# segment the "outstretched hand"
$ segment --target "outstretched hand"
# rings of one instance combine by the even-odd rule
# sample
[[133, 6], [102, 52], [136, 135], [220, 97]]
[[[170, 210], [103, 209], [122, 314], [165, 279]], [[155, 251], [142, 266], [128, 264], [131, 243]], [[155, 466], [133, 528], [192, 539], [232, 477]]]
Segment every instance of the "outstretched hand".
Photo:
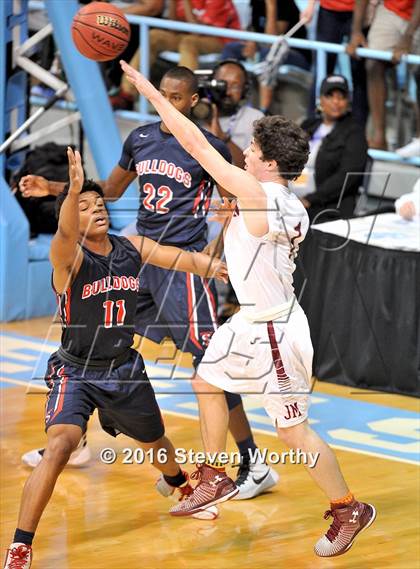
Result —
[[19, 183], [19, 191], [22, 193], [23, 197], [28, 198], [32, 197], [37, 198], [47, 196], [49, 195], [49, 184], [47, 179], [41, 176], [35, 175], [27, 175], [22, 177]]
[[146, 77], [133, 67], [123, 60], [121, 60], [120, 63], [121, 67], [127, 78], [130, 83], [136, 87], [139, 93], [149, 99], [156, 92], [155, 88]]
[[204, 277], [211, 278], [215, 278], [227, 284], [228, 280], [228, 271], [226, 263], [217, 258], [209, 258], [210, 261], [207, 273]]
[[72, 148], [68, 146], [67, 151], [69, 167], [70, 192], [76, 193], [80, 193], [84, 182], [84, 175], [81, 158], [79, 151], [73, 152]]

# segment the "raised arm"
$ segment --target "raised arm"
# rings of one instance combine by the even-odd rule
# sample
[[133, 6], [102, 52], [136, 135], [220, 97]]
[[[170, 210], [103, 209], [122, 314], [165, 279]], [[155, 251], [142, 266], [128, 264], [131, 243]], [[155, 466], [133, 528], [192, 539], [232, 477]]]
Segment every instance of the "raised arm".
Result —
[[138, 90], [144, 96], [151, 102], [168, 128], [187, 152], [196, 159], [218, 184], [242, 201], [244, 206], [249, 208], [260, 207], [260, 199], [265, 199], [265, 195], [260, 185], [253, 176], [237, 167], [228, 163], [207, 140], [198, 127], [180, 112], [168, 101], [159, 92], [142, 74], [122, 60], [121, 65], [129, 80]]
[[67, 153], [69, 164], [69, 173], [70, 185], [68, 193], [61, 207], [59, 218], [57, 231], [52, 241], [50, 251], [50, 259], [53, 266], [53, 281], [55, 289], [58, 293], [63, 293], [71, 283], [72, 279], [76, 276], [80, 268], [83, 258], [83, 252], [78, 242], [80, 234], [79, 229], [79, 196], [83, 185], [84, 177], [80, 154], [77, 150], [74, 154], [72, 149], [68, 146]]
[[193, 273], [205, 278], [216, 278], [227, 283], [227, 269], [225, 264], [220, 259], [211, 257], [203, 253], [195, 252], [190, 252], [171, 246], [164, 246], [144, 236], [130, 236], [127, 237], [139, 252], [144, 263], [147, 263], [167, 269]]
[[359, 56], [355, 53], [358, 47], [367, 47], [367, 42], [366, 38], [363, 33], [363, 23], [365, 19], [366, 12], [368, 4], [368, 0], [356, 0], [353, 13], [352, 28], [351, 36], [350, 41], [347, 47], [347, 53], [353, 57], [359, 60]]
[[127, 188], [137, 176], [136, 172], [124, 169], [117, 165], [114, 168], [106, 180], [98, 183], [103, 188], [105, 200], [110, 201], [116, 200], [122, 196]]
[[56, 196], [62, 192], [66, 183], [62, 182], [50, 181], [42, 176], [30, 174], [22, 177], [19, 183], [19, 190], [25, 198], [33, 197], [37, 198], [47, 196], [49, 195]]

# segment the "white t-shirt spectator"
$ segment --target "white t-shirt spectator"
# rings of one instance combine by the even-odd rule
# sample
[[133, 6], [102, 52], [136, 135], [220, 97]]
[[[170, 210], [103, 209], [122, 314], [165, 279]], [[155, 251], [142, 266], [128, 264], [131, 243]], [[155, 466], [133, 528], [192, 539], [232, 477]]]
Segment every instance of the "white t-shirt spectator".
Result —
[[230, 117], [219, 117], [220, 126], [223, 132], [230, 135], [232, 142], [238, 146], [241, 150], [245, 150], [250, 145], [253, 134], [253, 122], [258, 119], [262, 118], [265, 115], [259, 110], [250, 106], [244, 105], [239, 108], [238, 112]]

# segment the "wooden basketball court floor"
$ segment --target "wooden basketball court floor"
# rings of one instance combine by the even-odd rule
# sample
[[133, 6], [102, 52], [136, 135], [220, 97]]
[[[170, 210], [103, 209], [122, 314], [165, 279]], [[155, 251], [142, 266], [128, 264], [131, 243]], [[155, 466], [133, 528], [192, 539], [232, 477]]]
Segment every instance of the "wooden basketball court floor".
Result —
[[[112, 465], [102, 464], [98, 457], [101, 449], [111, 447], [117, 450], [136, 446], [122, 435], [115, 440], [102, 431], [95, 416], [89, 428], [89, 441], [94, 457], [89, 466], [82, 469], [65, 469], [57, 484], [56, 490], [39, 526], [34, 544], [34, 569], [178, 569], [189, 568], [224, 569], [228, 567], [278, 569], [285, 567], [312, 569], [416, 569], [420, 564], [419, 513], [420, 476], [416, 461], [404, 461], [358, 450], [335, 450], [352, 491], [361, 499], [373, 502], [379, 512], [375, 524], [360, 536], [353, 548], [344, 556], [331, 559], [316, 558], [312, 546], [330, 523], [322, 519], [327, 503], [322, 493], [315, 487], [302, 466], [289, 464], [275, 466], [282, 479], [274, 490], [250, 501], [230, 501], [220, 507], [221, 516], [215, 521], [170, 518], [168, 512], [171, 502], [157, 494], [154, 488], [156, 472], [150, 465], [122, 464], [121, 459]], [[2, 554], [9, 544], [15, 528], [21, 491], [30, 470], [21, 464], [21, 453], [44, 444], [43, 421], [44, 393], [28, 393], [23, 381], [9, 380], [2, 372], [1, 381], [9, 385], [7, 389], [1, 389], [1, 545]], [[317, 382], [315, 394], [385, 406], [394, 412], [419, 411], [418, 402], [413, 398], [359, 391], [355, 394], [348, 388]], [[164, 412], [167, 433], [177, 447], [201, 449], [197, 417]], [[46, 318], [4, 325], [2, 333], [44, 338], [51, 321]], [[277, 451], [286, 450], [270, 433], [258, 431], [255, 436], [259, 447]], [[146, 342], [142, 351], [146, 360], [162, 348]], [[186, 355], [179, 360], [184, 367], [190, 364]], [[60, 332], [56, 329], [51, 340], [58, 341]], [[414, 438], [412, 432], [407, 434], [410, 445]], [[233, 442], [229, 439], [229, 450], [235, 450]]]

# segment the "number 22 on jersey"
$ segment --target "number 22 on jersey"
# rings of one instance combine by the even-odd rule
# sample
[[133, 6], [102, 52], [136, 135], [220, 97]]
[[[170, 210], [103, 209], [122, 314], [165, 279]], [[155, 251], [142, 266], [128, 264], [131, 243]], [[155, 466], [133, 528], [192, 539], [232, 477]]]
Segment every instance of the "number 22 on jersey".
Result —
[[[169, 212], [169, 208], [165, 206], [173, 199], [173, 192], [169, 187], [164, 185], [160, 186], [157, 190], [151, 183], [148, 182], [143, 185], [143, 188], [142, 188], [146, 195], [143, 200], [143, 206], [149, 211], [160, 214], [165, 214]], [[152, 203], [156, 197], [159, 197], [156, 202], [157, 203]]]

